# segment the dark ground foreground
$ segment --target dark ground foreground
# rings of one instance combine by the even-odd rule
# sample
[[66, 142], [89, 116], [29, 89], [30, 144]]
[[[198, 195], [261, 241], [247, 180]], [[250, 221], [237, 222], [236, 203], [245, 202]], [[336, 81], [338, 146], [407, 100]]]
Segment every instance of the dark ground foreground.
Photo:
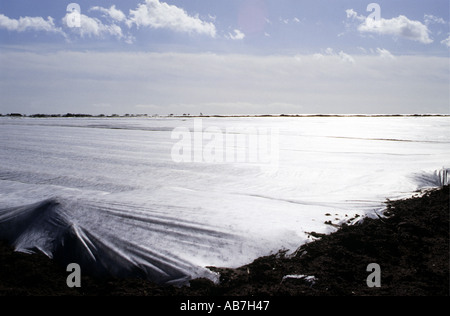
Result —
[[[253, 263], [236, 269], [218, 268], [209, 268], [220, 273], [221, 285], [215, 285], [207, 280], [193, 280], [190, 287], [159, 286], [144, 280], [97, 279], [83, 274], [80, 288], [68, 288], [65, 281], [69, 273], [65, 269], [42, 254], [29, 255], [15, 252], [6, 243], [0, 243], [0, 295], [60, 296], [58, 295], [113, 296], [247, 296], [251, 295], [288, 296], [374, 296], [378, 295], [401, 296], [449, 296], [449, 186], [436, 190], [432, 190], [413, 198], [396, 201], [387, 201], [387, 208], [383, 218], [377, 219], [365, 219], [361, 224], [350, 226], [343, 225], [336, 233], [323, 236], [310, 232], [319, 239], [299, 248], [295, 254], [289, 257], [281, 253], [257, 259]], [[366, 281], [371, 272], [366, 270], [369, 263], [377, 263], [381, 269], [381, 287], [368, 287]], [[298, 278], [282, 278], [287, 275], [301, 275], [314, 276], [314, 281]]]

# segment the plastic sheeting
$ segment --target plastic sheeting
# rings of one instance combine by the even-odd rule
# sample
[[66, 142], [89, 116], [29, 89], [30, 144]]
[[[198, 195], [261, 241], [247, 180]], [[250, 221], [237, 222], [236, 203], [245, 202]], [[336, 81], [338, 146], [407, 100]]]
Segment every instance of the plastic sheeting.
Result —
[[234, 133], [247, 135], [258, 127], [273, 128], [279, 131], [277, 164], [275, 169], [261, 163], [215, 162], [175, 162], [170, 154], [176, 141], [170, 133], [177, 127], [183, 126], [193, 132], [193, 120], [167, 119], [0, 119], [0, 238], [8, 240], [19, 251], [30, 253], [40, 251], [64, 264], [75, 262], [84, 270], [97, 275], [138, 276], [163, 284], [186, 284], [191, 278], [206, 277], [217, 282], [218, 276], [206, 266], [221, 266], [234, 267], [248, 263], [258, 257], [284, 249], [293, 251], [301, 244], [309, 241], [308, 232], [329, 233], [335, 229], [324, 221], [339, 223], [357, 215], [370, 215], [383, 208], [385, 199], [406, 197], [419, 188], [438, 186], [449, 181], [447, 177], [450, 153], [449, 117], [349, 118], [206, 118], [202, 120], [203, 130], [225, 131], [231, 124]]

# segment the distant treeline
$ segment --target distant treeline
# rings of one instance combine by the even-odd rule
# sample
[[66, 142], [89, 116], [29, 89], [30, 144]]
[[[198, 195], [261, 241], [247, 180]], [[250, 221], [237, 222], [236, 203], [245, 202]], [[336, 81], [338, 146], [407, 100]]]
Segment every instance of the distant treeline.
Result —
[[102, 114], [95, 115], [89, 114], [76, 113], [56, 114], [33, 114], [29, 115], [18, 113], [0, 114], [0, 117], [30, 117], [34, 118], [69, 117], [92, 117], [96, 118], [107, 117], [111, 118], [112, 117], [418, 117], [441, 116], [450, 116], [450, 114], [265, 114], [243, 115], [204, 115], [201, 113], [198, 115], [185, 114], [179, 115], [173, 114], [163, 115], [153, 114], [155, 115], [143, 114], [123, 114], [125, 115], [113, 114], [108, 115]]
[[38, 118], [59, 117], [146, 117], [149, 115], [147, 114], [127, 114], [123, 115], [115, 114], [108, 115], [102, 114], [95, 115], [89, 114], [76, 113], [56, 114], [33, 114], [29, 115], [18, 113], [11, 113], [7, 114], [0, 114], [0, 116], [17, 117], [29, 117]]

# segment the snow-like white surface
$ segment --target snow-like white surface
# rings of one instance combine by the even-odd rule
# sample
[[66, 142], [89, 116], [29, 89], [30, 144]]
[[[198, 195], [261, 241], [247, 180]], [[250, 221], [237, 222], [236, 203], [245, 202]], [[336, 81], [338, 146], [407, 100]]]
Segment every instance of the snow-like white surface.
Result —
[[[357, 214], [370, 214], [381, 209], [386, 198], [408, 197], [419, 188], [440, 185], [439, 169], [450, 166], [450, 117], [261, 117], [256, 118], [202, 118], [201, 134], [194, 126], [199, 122], [189, 118], [0, 118], [0, 238], [9, 238], [19, 251], [42, 250], [52, 257], [64, 252], [64, 256], [73, 256], [67, 247], [75, 242], [79, 256], [71, 259], [89, 262], [86, 266], [100, 265], [111, 273], [126, 275], [138, 270], [157, 282], [181, 282], [192, 277], [204, 276], [214, 279], [215, 275], [204, 267], [209, 266], [236, 267], [283, 248], [294, 250], [301, 244], [308, 241], [308, 231], [327, 233], [335, 229], [324, 221], [340, 222]], [[176, 127], [185, 127], [192, 137], [192, 151], [209, 148], [212, 132], [222, 131], [224, 135], [250, 135], [264, 130], [276, 135], [276, 153], [271, 152], [271, 161], [229, 161], [217, 162], [209, 160], [174, 162], [172, 150], [180, 139], [171, 137]], [[247, 151], [246, 144], [238, 146], [237, 151]], [[233, 149], [223, 142], [225, 152]], [[206, 137], [199, 144], [197, 136]]]

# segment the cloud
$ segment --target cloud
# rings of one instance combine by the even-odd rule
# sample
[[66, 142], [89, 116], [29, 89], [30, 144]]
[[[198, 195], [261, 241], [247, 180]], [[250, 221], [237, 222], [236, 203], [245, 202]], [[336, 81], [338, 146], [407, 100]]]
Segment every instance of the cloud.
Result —
[[[80, 15], [80, 27], [69, 27], [72, 26], [68, 22], [71, 13], [67, 13], [62, 19], [62, 24], [74, 33], [78, 34], [82, 37], [104, 37], [108, 35], [116, 37], [120, 39], [127, 38], [123, 35], [121, 27], [115, 24], [111, 24], [107, 25], [102, 23], [99, 19], [90, 17], [83, 14]], [[9, 31], [23, 32], [28, 31], [40, 31], [61, 34], [67, 39], [68, 35], [62, 28], [56, 26], [52, 17], [48, 17], [46, 20], [41, 17], [21, 17], [18, 19], [12, 19], [0, 13], [0, 27]]]
[[[161, 28], [191, 34], [196, 33], [216, 37], [216, 26], [211, 22], [202, 21], [198, 16], [191, 16], [179, 7], [155, 0], [145, 0], [145, 2], [139, 4], [135, 10], [130, 10], [128, 16], [114, 5], [108, 8], [97, 6], [91, 7], [87, 12], [102, 12], [101, 19], [83, 14], [80, 14], [80, 25], [76, 27], [68, 23], [72, 13], [67, 13], [62, 19], [62, 24], [66, 29], [64, 30], [60, 27], [55, 26], [53, 17], [48, 17], [46, 21], [43, 17], [21, 17], [18, 19], [12, 19], [0, 13], [0, 29], [19, 32], [32, 31], [42, 31], [62, 34], [67, 40], [67, 36], [71, 34], [77, 34], [83, 37], [93, 37], [104, 38], [107, 36], [112, 36], [130, 43], [135, 39], [129, 34], [124, 36], [122, 27], [126, 25], [130, 28], [134, 25], [138, 27], [151, 27], [157, 29]], [[236, 39], [242, 39], [246, 36], [237, 29], [234, 34], [230, 34], [229, 38]], [[214, 21], [215, 17], [209, 15], [209, 19]]]
[[345, 63], [354, 64], [355, 60], [352, 56], [341, 51], [339, 53], [335, 53], [333, 49], [332, 48], [328, 48], [326, 49], [325, 50], [325, 54], [317, 53], [313, 55], [313, 59], [319, 60], [327, 56], [332, 57], [335, 59], [339, 60], [340, 62]]
[[445, 39], [440, 42], [440, 43], [450, 48], [450, 35]]
[[127, 22], [128, 26], [136, 25], [138, 27], [151, 27], [157, 29], [162, 28], [190, 34], [194, 33], [206, 35], [213, 37], [216, 37], [216, 29], [214, 23], [203, 21], [197, 17], [190, 16], [182, 9], [176, 6], [165, 3], [158, 0], [145, 0], [145, 3], [139, 4], [136, 10], [130, 10], [130, 16]]
[[437, 17], [433, 15], [429, 14], [425, 14], [424, 17], [424, 21], [427, 26], [431, 24], [446, 24], [445, 20], [439, 17]]
[[348, 9], [345, 11], [348, 19], [354, 19], [363, 20], [366, 19], [362, 16], [359, 16], [356, 11], [355, 11], [352, 9]]
[[376, 51], [381, 58], [384, 59], [391, 59], [391, 60], [395, 59], [395, 56], [390, 52], [386, 49], [377, 48]]
[[381, 19], [377, 21], [371, 19], [367, 19], [357, 28], [361, 32], [366, 32], [375, 33], [383, 35], [391, 35], [405, 38], [411, 40], [420, 42], [424, 44], [428, 44], [434, 42], [429, 36], [430, 31], [428, 30], [427, 26], [418, 21], [413, 21], [402, 15], [398, 16], [398, 17], [390, 19]]
[[[100, 37], [111, 36], [116, 37], [119, 39], [124, 38], [121, 27], [115, 24], [111, 24], [107, 25], [102, 23], [99, 19], [90, 17], [83, 14], [80, 15], [80, 27], [69, 27], [73, 32], [77, 33], [82, 37]], [[71, 26], [68, 23], [69, 13], [67, 13], [62, 20], [64, 25]]]
[[347, 9], [346, 11], [347, 19], [355, 20], [363, 23], [358, 25], [357, 30], [362, 33], [373, 33], [381, 35], [391, 35], [396, 37], [400, 37], [426, 44], [432, 43], [433, 41], [430, 37], [430, 31], [427, 26], [419, 21], [411, 20], [404, 15], [400, 15], [397, 17], [389, 19], [381, 18], [376, 20], [359, 15], [352, 9]]
[[127, 19], [125, 14], [120, 10], [116, 9], [115, 5], [113, 5], [108, 9], [109, 8], [104, 8], [99, 6], [95, 6], [89, 9], [89, 11], [97, 11], [101, 12], [106, 16], [117, 22], [122, 22], [126, 20]]
[[355, 62], [354, 58], [348, 54], [347, 54], [342, 51], [341, 50], [338, 54], [338, 55], [342, 62], [351, 63], [349, 64], [354, 64]]
[[48, 17], [46, 21], [43, 17], [21, 17], [18, 19], [12, 19], [0, 13], [0, 27], [9, 31], [25, 32], [26, 31], [40, 31], [64, 34], [62, 30], [54, 25], [54, 21], [52, 17]]
[[[299, 18], [295, 17], [291, 19], [287, 18], [288, 19], [284, 19], [280, 17], [279, 20], [280, 22], [284, 24], [297, 23], [301, 23], [301, 20]], [[269, 21], [271, 20], [266, 19], [266, 21], [270, 22], [270, 24], [273, 24]]]
[[234, 32], [234, 34], [229, 33], [229, 36], [228, 37], [233, 40], [241, 40], [245, 38], [245, 34], [240, 31], [241, 30], [235, 29]]

